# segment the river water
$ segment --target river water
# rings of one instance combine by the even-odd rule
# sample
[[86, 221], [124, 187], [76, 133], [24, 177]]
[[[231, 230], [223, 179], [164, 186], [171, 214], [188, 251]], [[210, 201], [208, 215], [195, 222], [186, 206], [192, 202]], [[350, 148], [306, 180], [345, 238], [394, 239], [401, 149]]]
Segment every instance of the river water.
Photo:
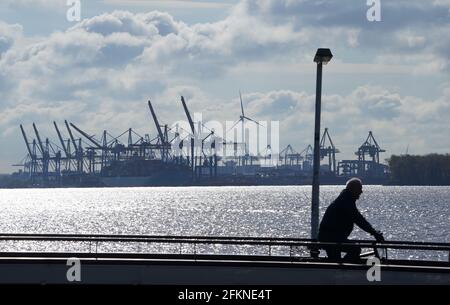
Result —
[[[43, 233], [179, 235], [222, 236], [279, 237], [309, 238], [311, 190], [309, 186], [259, 186], [255, 187], [193, 187], [159, 188], [18, 189], [8, 190], [0, 190], [0, 233]], [[363, 193], [357, 207], [376, 229], [383, 231], [387, 240], [450, 242], [450, 187], [418, 187], [364, 186]], [[330, 202], [339, 194], [343, 186], [321, 186], [320, 194], [321, 216]], [[368, 234], [355, 227], [350, 238], [371, 239]], [[3, 241], [3, 249], [16, 249], [18, 244]], [[34, 245], [27, 245], [28, 249], [32, 249]]]

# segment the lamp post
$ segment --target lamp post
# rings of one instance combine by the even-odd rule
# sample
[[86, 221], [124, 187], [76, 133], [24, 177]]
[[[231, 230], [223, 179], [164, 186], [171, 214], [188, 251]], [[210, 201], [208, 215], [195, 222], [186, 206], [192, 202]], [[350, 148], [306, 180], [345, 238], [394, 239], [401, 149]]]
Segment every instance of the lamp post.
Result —
[[314, 144], [313, 174], [312, 196], [311, 211], [311, 239], [317, 240], [318, 236], [319, 222], [319, 184], [320, 156], [320, 130], [321, 108], [322, 75], [322, 66], [330, 61], [333, 56], [330, 49], [319, 48], [314, 58], [314, 60], [317, 64], [316, 98], [315, 109], [315, 121]]

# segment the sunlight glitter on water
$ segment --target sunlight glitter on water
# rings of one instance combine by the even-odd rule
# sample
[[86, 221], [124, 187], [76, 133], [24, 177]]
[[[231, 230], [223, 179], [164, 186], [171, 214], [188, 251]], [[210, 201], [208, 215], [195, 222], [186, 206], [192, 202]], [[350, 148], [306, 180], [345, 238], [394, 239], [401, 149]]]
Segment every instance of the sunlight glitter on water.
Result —
[[[38, 189], [0, 190], [0, 233], [38, 233], [172, 235], [279, 237], [308, 238], [310, 230], [310, 208], [311, 188], [307, 186], [259, 187], [191, 187], [169, 188], [107, 188], [75, 189]], [[375, 228], [383, 231], [387, 240], [398, 240], [450, 242], [450, 187], [399, 187], [365, 186], [363, 195], [357, 206]], [[320, 198], [322, 215], [327, 205], [339, 194], [342, 187], [338, 186], [322, 186]], [[371, 239], [368, 234], [356, 228], [350, 238]]]

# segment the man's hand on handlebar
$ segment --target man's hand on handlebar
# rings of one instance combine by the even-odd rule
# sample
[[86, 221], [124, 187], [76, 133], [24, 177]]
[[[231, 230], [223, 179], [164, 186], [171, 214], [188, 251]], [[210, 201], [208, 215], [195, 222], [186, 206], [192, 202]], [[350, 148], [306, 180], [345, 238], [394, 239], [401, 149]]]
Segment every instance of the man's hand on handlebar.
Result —
[[379, 231], [376, 231], [373, 235], [378, 243], [381, 243], [385, 241], [384, 236], [383, 238], [383, 233]]

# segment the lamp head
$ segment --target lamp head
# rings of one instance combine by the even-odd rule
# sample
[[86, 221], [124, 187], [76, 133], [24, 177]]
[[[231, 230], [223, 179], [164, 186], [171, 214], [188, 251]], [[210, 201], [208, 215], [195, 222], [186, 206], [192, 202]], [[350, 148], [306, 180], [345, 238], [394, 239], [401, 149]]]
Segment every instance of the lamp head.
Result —
[[327, 64], [332, 58], [333, 56], [330, 49], [326, 48], [319, 48], [316, 53], [315, 57], [314, 58], [314, 62], [319, 63]]

